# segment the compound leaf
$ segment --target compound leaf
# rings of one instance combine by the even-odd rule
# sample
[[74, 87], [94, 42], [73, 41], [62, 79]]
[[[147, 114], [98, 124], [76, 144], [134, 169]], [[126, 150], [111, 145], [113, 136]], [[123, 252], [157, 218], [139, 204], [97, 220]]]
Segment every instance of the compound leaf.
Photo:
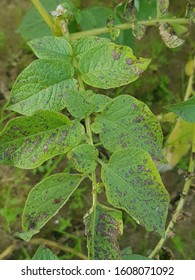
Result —
[[25, 115], [32, 115], [35, 111], [40, 110], [59, 111], [66, 107], [66, 103], [65, 94], [71, 90], [77, 89], [77, 81], [73, 78], [74, 72], [73, 68], [70, 63], [60, 60], [39, 59], [31, 63], [18, 77], [16, 81], [13, 86], [8, 104], [6, 105], [6, 109], [12, 110]]
[[123, 229], [122, 216], [122, 212], [118, 210], [104, 206], [98, 203], [97, 205], [90, 209], [90, 211], [86, 214], [84, 218], [85, 230], [87, 237], [87, 243], [88, 249], [89, 259], [96, 260], [116, 260], [121, 259], [120, 249], [118, 244], [117, 239], [121, 234], [122, 236]]
[[68, 157], [72, 159], [73, 159], [75, 167], [78, 171], [83, 173], [87, 173], [87, 174], [94, 171], [96, 167], [97, 164], [96, 161], [98, 157], [98, 150], [95, 149], [94, 146], [87, 144], [83, 144], [74, 148], [68, 153]]
[[149, 154], [144, 150], [136, 148], [128, 148], [123, 150], [115, 152], [111, 157], [108, 164], [102, 163], [102, 169], [101, 176], [106, 188], [106, 193], [108, 201], [115, 207], [118, 208], [123, 209], [139, 223], [145, 227], [147, 231], [155, 231], [164, 237], [164, 228], [167, 215], [169, 200], [169, 196], [162, 182], [159, 174]]
[[49, 249], [47, 247], [39, 246], [39, 247], [32, 258], [32, 260], [59, 260], [57, 256], [58, 255], [56, 255]]
[[80, 143], [84, 136], [84, 127], [77, 121], [71, 121], [65, 116], [59, 113], [44, 111], [41, 112], [37, 112], [35, 115], [28, 117], [18, 117], [8, 122], [6, 126], [0, 135], [0, 162], [5, 164], [27, 169], [34, 168], [40, 165], [46, 160], [55, 156], [66, 152]]
[[28, 42], [28, 44], [38, 58], [58, 59], [66, 60], [70, 61], [72, 54], [73, 56], [72, 48], [69, 42], [63, 37], [46, 36], [44, 37], [35, 39]]
[[190, 122], [195, 123], [195, 96], [192, 97], [186, 101], [171, 105], [164, 107], [168, 110], [173, 112], [179, 116], [184, 120], [188, 122]]
[[113, 99], [107, 104], [101, 114], [96, 118], [92, 128], [95, 133], [100, 133], [100, 138], [105, 148], [113, 152], [118, 149], [124, 148], [132, 146], [135, 147], [139, 147], [149, 152], [154, 159], [158, 160], [162, 160], [162, 155], [161, 151], [163, 138], [162, 132], [159, 124], [156, 118], [147, 106], [133, 97], [127, 95], [123, 95]]
[[89, 50], [82, 55], [79, 61], [78, 68], [81, 73], [83, 81], [89, 85], [94, 87], [106, 89], [111, 88], [117, 87], [128, 84], [138, 79], [140, 75], [144, 72], [150, 63], [150, 59], [144, 58], [136, 58], [133, 54], [132, 49], [126, 46], [120, 46], [113, 43], [109, 43], [105, 44], [101, 44]]
[[49, 177], [45, 179], [36, 185], [30, 192], [27, 199], [23, 213], [22, 220], [23, 227], [24, 233], [17, 233], [17, 236], [20, 237], [26, 241], [29, 241], [34, 234], [39, 232], [42, 227], [59, 211], [79, 185], [83, 178], [82, 175], [76, 174], [72, 175], [62, 173], [64, 174], [56, 174]]

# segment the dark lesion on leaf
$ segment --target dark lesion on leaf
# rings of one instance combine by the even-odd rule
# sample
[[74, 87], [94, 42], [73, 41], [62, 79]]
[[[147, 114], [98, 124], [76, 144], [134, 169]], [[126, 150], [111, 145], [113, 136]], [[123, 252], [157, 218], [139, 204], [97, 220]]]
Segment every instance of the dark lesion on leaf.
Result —
[[57, 197], [59, 198], [55, 198], [53, 202], [53, 204], [58, 204], [62, 202], [62, 197]]
[[133, 64], [134, 64], [134, 62], [132, 58], [126, 58], [126, 64], [129, 66]]
[[114, 60], [119, 60], [121, 56], [121, 53], [120, 49], [119, 49], [115, 47], [112, 52], [112, 57], [113, 55]]

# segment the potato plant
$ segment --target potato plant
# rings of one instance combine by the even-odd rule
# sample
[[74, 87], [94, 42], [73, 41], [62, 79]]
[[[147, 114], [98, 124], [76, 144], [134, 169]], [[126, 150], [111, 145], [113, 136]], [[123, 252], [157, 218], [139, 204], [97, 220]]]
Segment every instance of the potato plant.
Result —
[[[77, 12], [68, 2], [58, 6], [56, 10], [49, 14], [39, 1], [31, 0], [51, 30], [52, 35], [42, 36], [31, 40], [27, 43], [37, 57], [18, 77], [13, 86], [10, 97], [5, 109], [14, 111], [22, 115], [11, 120], [7, 123], [0, 135], [0, 162], [9, 165], [25, 169], [34, 169], [49, 159], [62, 154], [67, 154], [68, 159], [73, 161], [75, 169], [75, 174], [59, 173], [50, 176], [38, 183], [30, 192], [25, 205], [22, 218], [23, 231], [15, 235], [28, 242], [63, 206], [85, 178], [90, 179], [92, 191], [92, 205], [83, 218], [87, 238], [88, 258], [94, 260], [112, 260], [121, 259], [122, 255], [118, 243], [118, 239], [123, 233], [122, 211], [127, 212], [134, 220], [148, 231], [154, 231], [162, 237], [160, 243], [150, 256], [151, 259], [158, 253], [173, 225], [169, 225], [168, 229], [165, 233], [165, 225], [167, 217], [169, 201], [169, 195], [164, 186], [156, 166], [166, 161], [162, 152], [163, 136], [159, 121], [145, 103], [131, 96], [131, 93], [111, 98], [104, 94], [96, 93], [97, 89], [112, 89], [126, 85], [142, 78], [142, 73], [146, 70], [152, 59], [144, 57], [136, 57], [129, 46], [117, 44], [112, 41], [120, 37], [120, 30], [133, 28], [133, 35], [140, 39], [144, 34], [146, 27], [158, 23], [160, 34], [168, 48], [172, 48], [184, 44], [184, 40], [178, 37], [170, 23], [180, 23], [187, 24], [193, 20], [193, 10], [188, 7], [187, 15], [184, 19], [167, 18], [169, 0], [155, 2], [157, 11], [155, 19], [145, 20], [140, 20], [136, 13], [139, 9], [139, 1], [127, 1], [120, 6], [124, 12], [126, 23], [115, 25], [113, 16], [109, 17], [106, 26], [102, 28], [74, 33], [69, 33], [69, 23], [74, 16], [79, 17]], [[167, 109], [177, 114], [189, 122], [195, 122], [195, 116], [194, 111], [195, 101], [193, 97], [187, 101], [177, 104], [168, 106]], [[100, 152], [101, 146], [108, 151], [109, 159], [103, 158]], [[190, 173], [194, 168], [194, 152], [195, 148], [193, 143], [193, 151], [190, 166]], [[107, 199], [106, 206], [101, 200], [100, 192], [105, 192]], [[111, 39], [97, 36], [106, 32], [111, 34]], [[174, 224], [177, 220], [178, 210], [170, 223]], [[97, 179], [97, 170], [101, 170], [101, 180]], [[185, 196], [190, 187], [185, 185]], [[68, 110], [68, 115], [64, 114], [64, 109]], [[187, 184], [191, 182], [189, 177]]]

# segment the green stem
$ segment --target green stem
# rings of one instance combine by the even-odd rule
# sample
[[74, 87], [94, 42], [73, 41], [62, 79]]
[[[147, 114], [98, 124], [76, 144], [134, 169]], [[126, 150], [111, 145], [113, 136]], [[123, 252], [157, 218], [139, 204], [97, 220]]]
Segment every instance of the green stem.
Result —
[[35, 7], [42, 17], [51, 30], [53, 34], [53, 31], [54, 25], [51, 17], [47, 11], [44, 7], [39, 0], [31, 0]]
[[[168, 19], [162, 18], [164, 19], [160, 19], [148, 20], [138, 21], [139, 24], [142, 24], [146, 26], [151, 26], [155, 25], [159, 23], [164, 23], [177, 24], [175, 23], [182, 24], [187, 24], [192, 21], [194, 22], [194, 20], [185, 18], [176, 18]], [[98, 28], [90, 30], [83, 31], [71, 34], [70, 36], [72, 40], [77, 40], [82, 38], [85, 37], [98, 35], [111, 32], [109, 31], [111, 30], [107, 27], [101, 27], [103, 28]], [[121, 24], [115, 25], [115, 28], [117, 28], [121, 30], [131, 29], [133, 25], [133, 23], [125, 23]]]

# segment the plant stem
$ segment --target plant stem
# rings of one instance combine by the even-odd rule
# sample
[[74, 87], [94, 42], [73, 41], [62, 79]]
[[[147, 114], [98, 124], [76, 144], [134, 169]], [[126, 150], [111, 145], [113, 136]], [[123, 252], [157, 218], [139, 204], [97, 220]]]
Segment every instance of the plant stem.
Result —
[[[159, 23], [163, 23], [176, 24], [176, 23], [181, 24], [187, 24], [192, 21], [194, 22], [194, 20], [193, 19], [181, 18], [176, 18], [168, 19], [162, 18], [164, 19], [157, 19], [159, 18], [152, 20], [148, 20], [138, 21], [138, 23], [147, 26], [151, 26], [155, 25]], [[70, 36], [72, 40], [77, 40], [82, 38], [85, 37], [98, 35], [111, 32], [110, 31], [110, 29], [106, 27], [101, 27], [103, 28], [98, 28], [90, 30], [83, 31], [71, 34]], [[130, 29], [132, 28], [133, 24], [134, 23], [125, 23], [121, 24], [115, 25], [115, 28], [117, 28], [121, 30]]]
[[35, 7], [42, 17], [51, 30], [53, 34], [53, 31], [54, 25], [51, 17], [47, 11], [44, 7], [39, 0], [31, 0]]

